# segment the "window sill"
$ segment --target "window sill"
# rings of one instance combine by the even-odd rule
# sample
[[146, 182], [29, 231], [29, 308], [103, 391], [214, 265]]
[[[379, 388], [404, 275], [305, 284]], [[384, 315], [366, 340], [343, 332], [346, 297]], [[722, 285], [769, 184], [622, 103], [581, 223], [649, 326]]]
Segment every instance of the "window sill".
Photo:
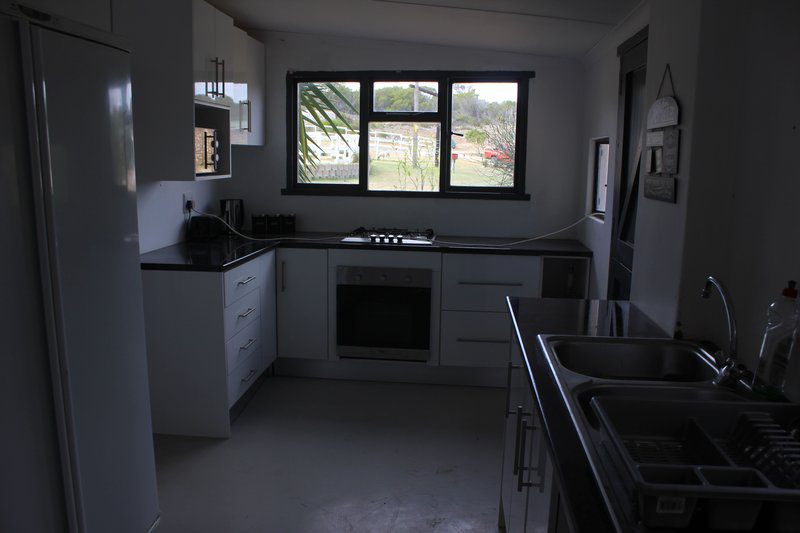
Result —
[[292, 189], [285, 188], [281, 190], [281, 195], [318, 196], [339, 196], [362, 197], [420, 198], [461, 199], [519, 201], [530, 201], [532, 195], [525, 193], [502, 193], [480, 192], [418, 192], [384, 191], [343, 190], [310, 188], [306, 189], [302, 188]]

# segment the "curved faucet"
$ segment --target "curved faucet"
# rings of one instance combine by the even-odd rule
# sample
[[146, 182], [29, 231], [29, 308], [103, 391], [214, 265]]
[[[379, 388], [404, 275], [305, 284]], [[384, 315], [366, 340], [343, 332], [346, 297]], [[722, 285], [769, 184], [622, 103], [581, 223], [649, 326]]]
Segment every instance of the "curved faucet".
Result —
[[736, 359], [738, 350], [737, 331], [737, 327], [732, 304], [731, 299], [727, 290], [723, 284], [715, 276], [709, 276], [706, 281], [705, 286], [701, 293], [704, 300], [710, 297], [711, 287], [715, 288], [721, 298], [726, 314], [728, 329], [729, 340], [728, 359]]
[[704, 299], [709, 299], [712, 287], [717, 290], [724, 307], [727, 320], [729, 341], [728, 354], [717, 352], [721, 356], [717, 362], [719, 369], [718, 375], [713, 382], [717, 385], [728, 384], [738, 382], [746, 372], [746, 368], [737, 363], [738, 342], [737, 337], [737, 327], [733, 307], [729, 293], [723, 284], [715, 276], [708, 276], [706, 282], [701, 294]]

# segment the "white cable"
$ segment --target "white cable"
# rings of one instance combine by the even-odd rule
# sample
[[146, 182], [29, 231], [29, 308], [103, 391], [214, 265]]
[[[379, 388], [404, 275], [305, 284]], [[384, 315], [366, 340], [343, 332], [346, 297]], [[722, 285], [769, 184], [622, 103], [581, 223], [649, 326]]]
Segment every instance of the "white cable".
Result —
[[311, 241], [339, 240], [342, 238], [341, 235], [335, 237], [319, 238], [309, 238], [291, 237], [285, 236], [269, 238], [258, 238], [249, 236], [241, 233], [234, 228], [219, 216], [212, 214], [199, 211], [193, 207], [190, 210], [200, 215], [212, 217], [218, 220], [231, 231], [237, 235], [245, 239], [255, 241], [279, 241], [288, 240]]
[[[572, 224], [549, 233], [508, 243], [472, 243], [464, 242], [444, 241], [434, 238], [434, 242], [443, 244], [447, 244], [460, 246], [485, 247], [506, 247], [513, 246], [541, 239], [563, 232], [576, 226], [590, 216], [585, 215]], [[317, 238], [306, 238], [282, 236], [283, 237], [261, 238], [252, 237], [241, 233], [234, 228], [219, 216], [213, 214], [201, 212], [193, 207], [190, 210], [200, 215], [212, 217], [218, 220], [235, 234], [245, 239], [255, 241], [278, 241], [287, 240], [310, 241], [341, 240], [341, 235], [333, 237]]]
[[584, 220], [589, 217], [589, 215], [585, 215], [575, 222], [567, 226], [552, 232], [534, 237], [528, 238], [507, 243], [471, 243], [465, 242], [443, 241], [435, 238], [435, 242], [445, 244], [464, 246], [485, 247], [508, 247], [546, 238], [553, 235], [566, 231], [576, 226]]

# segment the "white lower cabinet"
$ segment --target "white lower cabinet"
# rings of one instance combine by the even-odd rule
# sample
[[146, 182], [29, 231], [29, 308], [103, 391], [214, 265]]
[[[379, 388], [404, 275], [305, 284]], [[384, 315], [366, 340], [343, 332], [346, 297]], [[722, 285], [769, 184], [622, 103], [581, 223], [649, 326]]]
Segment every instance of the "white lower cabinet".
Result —
[[441, 319], [441, 365], [454, 366], [489, 367], [505, 367], [509, 358], [509, 336], [510, 328], [508, 315], [504, 313], [470, 312], [461, 311], [443, 311]]
[[146, 270], [142, 272], [143, 283], [153, 430], [157, 433], [217, 437], [230, 437], [230, 409], [276, 358], [275, 252], [271, 251], [227, 272], [213, 272]]
[[278, 342], [278, 356], [283, 358], [328, 359], [328, 322], [327, 249], [280, 248], [277, 255], [278, 281], [277, 286]]
[[516, 339], [511, 346], [511, 357], [508, 363], [507, 400], [505, 408], [506, 421], [503, 454], [499, 525], [508, 533], [549, 533], [555, 531], [556, 521], [553, 510], [552, 499], [554, 483], [553, 471], [537, 405], [530, 386]]
[[495, 255], [487, 254], [443, 254], [442, 267], [442, 289], [441, 364], [449, 366], [490, 367], [502, 367], [508, 363], [510, 323], [506, 305], [506, 296], [538, 297], [540, 292], [541, 258], [534, 256]]

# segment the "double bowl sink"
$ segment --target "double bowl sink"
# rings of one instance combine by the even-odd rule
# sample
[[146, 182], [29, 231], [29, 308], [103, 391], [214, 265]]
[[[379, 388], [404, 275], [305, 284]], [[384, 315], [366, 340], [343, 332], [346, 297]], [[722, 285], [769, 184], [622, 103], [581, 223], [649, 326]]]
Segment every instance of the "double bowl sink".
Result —
[[579, 409], [585, 420], [595, 430], [598, 426], [597, 418], [590, 404], [592, 399], [597, 396], [640, 397], [650, 400], [720, 400], [724, 401], [747, 400], [744, 392], [716, 386], [712, 383], [718, 372], [713, 357], [702, 348], [692, 343], [668, 339], [654, 339], [559, 336], [541, 336], [540, 341], [555, 373], [560, 387]]

